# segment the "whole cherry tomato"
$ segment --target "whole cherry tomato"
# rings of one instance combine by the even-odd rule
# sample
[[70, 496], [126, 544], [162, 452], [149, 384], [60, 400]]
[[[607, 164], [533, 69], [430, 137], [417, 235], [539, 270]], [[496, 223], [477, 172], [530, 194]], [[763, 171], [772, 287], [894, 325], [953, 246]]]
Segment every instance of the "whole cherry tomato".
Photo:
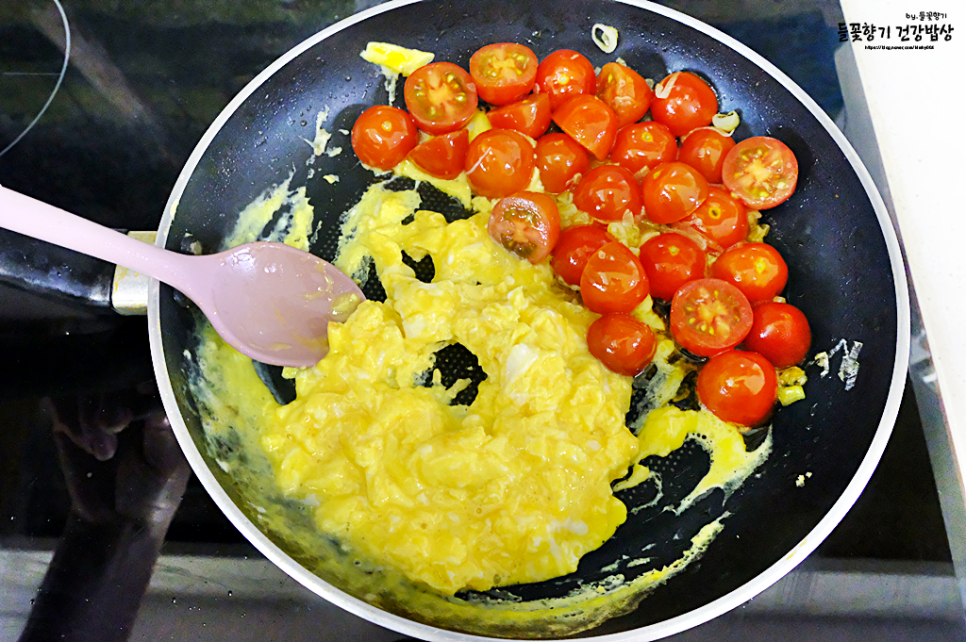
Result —
[[412, 118], [403, 110], [393, 107], [380, 105], [369, 108], [362, 113], [354, 124], [351, 135], [351, 141], [354, 152], [363, 164], [381, 170], [390, 170], [405, 158], [418, 142], [418, 132]]
[[601, 314], [616, 312], [630, 312], [648, 296], [648, 283], [647, 276], [637, 257], [622, 243], [614, 241], [601, 247], [589, 257], [580, 281], [580, 289], [584, 304], [592, 311]]
[[610, 152], [617, 134], [616, 115], [609, 107], [593, 95], [579, 95], [553, 111], [552, 119], [561, 129], [589, 151], [598, 160], [604, 160]]
[[732, 138], [723, 134], [714, 128], [699, 128], [691, 132], [683, 139], [677, 159], [695, 168], [711, 183], [722, 183], [722, 169], [725, 156], [736, 144]]
[[696, 128], [710, 125], [718, 109], [717, 99], [712, 88], [703, 80], [690, 72], [674, 72], [661, 81], [655, 88], [651, 107], [652, 119], [668, 126], [675, 136], [682, 136]]
[[639, 258], [647, 274], [652, 297], [670, 301], [679, 288], [686, 283], [704, 277], [706, 268], [706, 259], [704, 251], [692, 240], [681, 234], [671, 232], [658, 235], [649, 239], [641, 246]]
[[466, 157], [465, 166], [466, 175], [470, 185], [477, 194], [490, 198], [502, 198], [524, 189], [530, 184], [534, 166], [534, 153], [532, 144], [521, 134], [512, 130], [492, 129], [479, 135], [470, 142]]
[[706, 180], [698, 171], [683, 163], [672, 162], [660, 165], [649, 172], [644, 178], [641, 185], [642, 189], [645, 216], [654, 223], [667, 224], [681, 220], [695, 211], [707, 198], [709, 186]]
[[434, 137], [416, 146], [409, 154], [409, 158], [421, 169], [432, 176], [446, 180], [452, 180], [459, 176], [463, 171], [469, 143], [469, 133], [465, 128], [445, 135]]
[[559, 212], [554, 199], [545, 194], [523, 191], [500, 200], [492, 209], [488, 224], [488, 233], [494, 240], [516, 256], [537, 264], [550, 254], [557, 242], [560, 234]]
[[629, 125], [618, 131], [609, 159], [632, 172], [640, 182], [646, 172], [661, 164], [674, 161], [678, 152], [677, 142], [674, 136], [665, 125], [652, 121]]
[[555, 111], [571, 98], [580, 95], [594, 95], [596, 88], [596, 76], [593, 64], [584, 56], [576, 51], [568, 50], [558, 50], [547, 56], [539, 65], [536, 76], [536, 83], [540, 93], [547, 93], [550, 97], [552, 110]]
[[744, 426], [755, 426], [761, 424], [771, 416], [777, 399], [777, 377], [774, 367], [765, 357], [754, 352], [729, 351], [712, 358], [699, 372], [696, 387], [699, 399], [710, 411], [722, 420]]
[[787, 200], [795, 190], [798, 177], [798, 162], [792, 151], [782, 142], [770, 137], [752, 137], [742, 141], [730, 150], [724, 158], [722, 172], [722, 182], [735, 196], [750, 208], [760, 210], [772, 208]]
[[589, 158], [586, 150], [569, 136], [562, 133], [554, 133], [545, 135], [537, 140], [536, 149], [536, 164], [540, 172], [541, 181], [546, 191], [554, 194], [558, 194], [570, 189], [575, 180], [584, 174], [589, 166]]
[[535, 84], [538, 65], [538, 59], [531, 49], [523, 45], [512, 43], [497, 43], [484, 46], [470, 57], [469, 70], [475, 84], [479, 97], [489, 103], [496, 105], [505, 105], [519, 100], [528, 94]]
[[712, 266], [712, 276], [727, 281], [735, 285], [752, 303], [771, 300], [783, 290], [787, 282], [788, 276], [787, 264], [776, 249], [766, 243], [745, 243], [732, 247], [719, 256]]
[[652, 91], [643, 77], [630, 68], [618, 63], [606, 63], [597, 78], [596, 95], [616, 113], [618, 129], [638, 121], [645, 115], [650, 106], [652, 98]]
[[563, 230], [552, 253], [551, 266], [558, 275], [569, 285], [578, 286], [589, 256], [608, 243], [614, 241], [613, 237], [600, 227], [589, 225], [571, 227]]
[[550, 98], [545, 94], [533, 94], [520, 101], [512, 103], [491, 111], [486, 115], [493, 127], [518, 131], [532, 138], [537, 139], [545, 133], [551, 122]]
[[805, 315], [796, 307], [787, 303], [773, 302], [766, 302], [755, 307], [752, 328], [744, 343], [745, 348], [763, 355], [777, 368], [787, 368], [803, 362], [811, 345], [811, 330]]
[[459, 66], [447, 62], [431, 63], [417, 69], [406, 80], [404, 88], [404, 97], [407, 108], [420, 129], [430, 134], [437, 135], [448, 133], [462, 127], [475, 113], [478, 103], [478, 98], [475, 84], [469, 74]]
[[619, 166], [609, 165], [602, 165], [584, 174], [573, 191], [573, 203], [579, 209], [602, 221], [621, 221], [627, 211], [636, 218], [640, 216], [642, 202], [640, 189], [633, 175], [627, 170]]
[[671, 334], [679, 345], [698, 356], [712, 356], [736, 346], [744, 340], [751, 328], [753, 317], [753, 310], [748, 300], [740, 290], [728, 282], [713, 278], [690, 281], [681, 286], [673, 297], [670, 315]]
[[707, 199], [696, 209], [692, 215], [680, 221], [678, 225], [685, 226], [695, 230], [708, 239], [721, 249], [726, 249], [737, 243], [745, 240], [748, 234], [749, 223], [746, 209], [743, 204], [735, 200], [723, 189], [714, 185], [710, 185]]
[[624, 313], [613, 313], [604, 315], [594, 321], [588, 329], [587, 340], [589, 351], [609, 369], [618, 374], [634, 377], [641, 372], [650, 364], [656, 349], [656, 340], [651, 328], [631, 315]]

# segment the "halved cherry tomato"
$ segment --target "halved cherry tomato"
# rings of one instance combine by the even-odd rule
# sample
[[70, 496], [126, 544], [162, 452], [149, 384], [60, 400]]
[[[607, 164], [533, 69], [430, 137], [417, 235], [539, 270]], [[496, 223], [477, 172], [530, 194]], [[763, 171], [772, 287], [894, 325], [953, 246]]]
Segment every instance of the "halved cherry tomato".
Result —
[[648, 276], [651, 296], [670, 302], [676, 291], [687, 282], [705, 277], [706, 260], [704, 251], [692, 240], [678, 233], [664, 233], [647, 240], [641, 247], [639, 258]]
[[629, 314], [623, 313], [605, 314], [594, 321], [588, 329], [587, 340], [589, 351], [609, 369], [618, 374], [634, 377], [645, 369], [650, 363], [655, 352], [656, 342], [654, 334], [650, 327]]
[[704, 80], [689, 72], [674, 72], [661, 81], [655, 88], [651, 108], [652, 118], [668, 126], [675, 136], [681, 136], [696, 128], [710, 125], [718, 109], [718, 102], [713, 90]]
[[610, 155], [610, 159], [633, 173], [640, 183], [647, 171], [661, 164], [674, 161], [678, 152], [676, 138], [665, 125], [652, 121], [647, 122], [630, 125], [618, 131]]
[[744, 241], [748, 234], [749, 226], [747, 211], [743, 204], [735, 200], [723, 189], [715, 185], [710, 185], [707, 199], [697, 208], [691, 216], [680, 221], [678, 225], [686, 226], [695, 230], [722, 249], [726, 249], [739, 242]]
[[409, 154], [409, 158], [421, 169], [432, 176], [446, 180], [456, 179], [464, 169], [465, 160], [469, 144], [469, 133], [465, 128], [445, 135], [434, 137], [416, 146]]
[[560, 234], [559, 212], [554, 199], [548, 195], [534, 192], [523, 191], [500, 200], [493, 208], [488, 223], [488, 233], [497, 242], [510, 252], [520, 258], [528, 260], [536, 265], [550, 254], [557, 242]]
[[469, 145], [465, 163], [466, 175], [470, 185], [477, 194], [490, 198], [502, 198], [524, 189], [529, 185], [534, 167], [534, 153], [532, 144], [522, 135], [512, 130], [492, 129], [477, 136]]
[[589, 256], [608, 243], [614, 241], [613, 237], [600, 227], [590, 225], [570, 227], [562, 231], [552, 254], [551, 266], [558, 275], [569, 285], [578, 286]]
[[657, 166], [646, 175], [641, 183], [645, 216], [654, 223], [667, 224], [681, 220], [692, 213], [706, 200], [709, 189], [707, 181], [698, 171], [683, 163], [671, 162]]
[[784, 288], [788, 278], [787, 264], [775, 248], [765, 243], [746, 243], [732, 247], [719, 256], [712, 266], [712, 276], [733, 283], [752, 303], [774, 299]]
[[617, 114], [617, 125], [618, 129], [639, 121], [649, 109], [652, 98], [652, 91], [643, 77], [630, 68], [618, 63], [606, 63], [597, 78], [596, 95]]
[[753, 318], [753, 310], [748, 300], [740, 290], [729, 282], [711, 278], [691, 281], [680, 287], [673, 297], [670, 315], [671, 334], [681, 346], [698, 356], [712, 356], [740, 344], [749, 333]]
[[583, 175], [589, 167], [589, 159], [586, 150], [569, 136], [562, 133], [553, 133], [544, 136], [537, 140], [536, 149], [536, 164], [540, 171], [541, 181], [546, 191], [554, 194], [558, 194], [569, 189], [576, 178]]
[[479, 103], [475, 84], [469, 74], [459, 66], [446, 62], [427, 64], [413, 72], [406, 80], [404, 88], [404, 97], [407, 108], [420, 129], [434, 135], [445, 134], [460, 128], [473, 116]]
[[504, 105], [517, 101], [529, 93], [535, 84], [538, 65], [538, 59], [531, 49], [523, 45], [512, 43], [497, 43], [482, 47], [471, 56], [469, 66], [470, 74], [474, 80], [479, 97], [487, 102], [496, 105]]
[[351, 141], [354, 152], [363, 164], [381, 170], [390, 170], [405, 158], [418, 142], [418, 134], [415, 124], [409, 114], [398, 108], [379, 105], [366, 109], [354, 123], [351, 135]]
[[699, 128], [689, 133], [682, 142], [677, 159], [695, 168], [711, 183], [722, 183], [722, 169], [725, 156], [736, 144], [732, 138], [721, 133], [713, 128]]
[[629, 312], [645, 299], [649, 291], [647, 276], [637, 257], [622, 243], [615, 241], [603, 246], [589, 257], [580, 281], [580, 289], [584, 304], [592, 311], [601, 314], [617, 312]]
[[621, 221], [627, 211], [636, 218], [640, 216], [642, 202], [640, 189], [633, 175], [627, 170], [619, 166], [609, 165], [602, 165], [584, 174], [573, 191], [573, 203], [578, 209], [587, 213], [596, 219], [604, 221]]
[[536, 76], [536, 82], [539, 92], [549, 94], [551, 101], [551, 107], [554, 112], [571, 98], [580, 95], [594, 95], [596, 88], [596, 76], [593, 64], [584, 56], [576, 51], [568, 50], [559, 50], [550, 54], [540, 62]]
[[760, 210], [772, 208], [787, 200], [795, 190], [798, 176], [798, 164], [793, 152], [783, 143], [774, 138], [761, 136], [744, 139], [728, 152], [723, 162], [722, 177], [723, 183], [735, 196], [750, 208]]
[[518, 131], [532, 138], [537, 139], [545, 133], [551, 122], [550, 98], [545, 94], [534, 94], [524, 99], [488, 112], [487, 116], [490, 122], [494, 127]]
[[796, 307], [787, 303], [767, 302], [755, 307], [752, 328], [744, 343], [746, 349], [759, 353], [769, 360], [777, 368], [786, 368], [799, 364], [805, 359], [811, 344], [811, 330], [805, 315]]
[[755, 426], [762, 423], [771, 416], [777, 399], [778, 384], [775, 369], [769, 361], [761, 355], [754, 352], [729, 351], [712, 358], [699, 372], [696, 387], [699, 399], [710, 411], [722, 420], [744, 426]]
[[616, 115], [609, 107], [593, 95], [579, 95], [553, 111], [552, 119], [561, 129], [589, 151], [598, 160], [604, 160], [610, 152], [617, 134]]

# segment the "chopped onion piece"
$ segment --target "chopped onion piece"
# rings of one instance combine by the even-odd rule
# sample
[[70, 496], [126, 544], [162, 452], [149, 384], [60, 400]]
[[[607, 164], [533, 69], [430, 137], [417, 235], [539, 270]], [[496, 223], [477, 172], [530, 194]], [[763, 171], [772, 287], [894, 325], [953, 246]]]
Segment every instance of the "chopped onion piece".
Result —
[[733, 132], [740, 125], [740, 118], [736, 112], [733, 110], [725, 114], [720, 113], [716, 114], [712, 117], [712, 124], [717, 128], [727, 133]]
[[592, 28], [592, 38], [595, 44], [605, 53], [611, 53], [616, 50], [618, 41], [618, 32], [616, 28], [600, 23], [596, 23]]

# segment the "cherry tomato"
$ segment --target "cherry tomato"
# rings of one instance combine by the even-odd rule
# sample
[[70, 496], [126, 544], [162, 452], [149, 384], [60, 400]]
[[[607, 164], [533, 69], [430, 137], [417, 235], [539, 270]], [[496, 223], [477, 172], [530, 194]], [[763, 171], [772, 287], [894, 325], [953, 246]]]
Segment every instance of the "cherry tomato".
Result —
[[434, 135], [444, 134], [459, 129], [474, 115], [478, 103], [476, 87], [470, 75], [460, 67], [452, 63], [441, 62], [427, 64], [413, 72], [406, 80], [404, 88], [404, 97], [407, 108], [420, 129]]
[[714, 243], [722, 249], [726, 249], [739, 242], [744, 241], [748, 234], [749, 226], [747, 211], [743, 204], [735, 200], [723, 189], [712, 184], [709, 188], [708, 197], [692, 215], [682, 220], [679, 224], [692, 228]]
[[652, 119], [668, 126], [675, 136], [681, 136], [696, 128], [710, 125], [718, 109], [717, 99], [711, 87], [699, 77], [688, 72], [674, 72], [661, 81], [655, 88], [651, 108]]
[[740, 142], [728, 152], [723, 161], [722, 180], [725, 186], [740, 200], [750, 208], [758, 210], [768, 209], [776, 206], [788, 199], [796, 187], [798, 176], [798, 162], [792, 151], [782, 142], [770, 137], [751, 137]]
[[597, 78], [596, 95], [617, 114], [617, 125], [618, 129], [622, 128], [641, 119], [649, 109], [652, 98], [652, 91], [643, 77], [633, 70], [619, 63], [606, 63]]
[[616, 116], [609, 107], [593, 95], [580, 95], [553, 111], [552, 119], [561, 129], [589, 151], [598, 160], [603, 160], [609, 155], [617, 133]]
[[682, 142], [677, 159], [695, 168], [711, 183], [722, 183], [722, 169], [725, 156], [736, 144], [732, 138], [721, 133], [713, 128], [700, 128], [688, 134]]
[[418, 133], [412, 118], [403, 110], [393, 107], [380, 105], [369, 108], [362, 113], [354, 124], [351, 135], [351, 142], [355, 154], [364, 165], [382, 170], [390, 170], [405, 158], [418, 142]]
[[569, 227], [562, 231], [552, 254], [551, 267], [569, 285], [578, 286], [589, 256], [608, 243], [615, 240], [605, 231], [595, 225]]
[[706, 266], [705, 252], [694, 241], [680, 234], [674, 233], [664, 233], [650, 239], [641, 246], [639, 259], [647, 274], [652, 296], [670, 302], [676, 291], [687, 282], [704, 277]]
[[496, 128], [511, 129], [522, 133], [535, 139], [543, 135], [551, 123], [550, 98], [545, 94], [534, 94], [524, 99], [488, 112], [487, 116], [491, 124]]
[[660, 164], [675, 161], [678, 151], [675, 137], [665, 125], [652, 121], [626, 126], [618, 132], [610, 155], [610, 159], [632, 172], [639, 181], [651, 169]]
[[576, 51], [568, 50], [558, 50], [547, 56], [539, 65], [536, 76], [536, 82], [539, 92], [549, 94], [551, 101], [551, 107], [554, 112], [571, 98], [580, 95], [594, 95], [596, 88], [596, 76], [593, 64], [584, 56]]
[[627, 170], [619, 166], [609, 165], [602, 165], [584, 174], [573, 191], [573, 203], [579, 209], [602, 221], [622, 221], [626, 211], [636, 218], [640, 216], [642, 202], [640, 189], [633, 175]]
[[771, 416], [777, 399], [777, 377], [774, 367], [766, 358], [754, 352], [728, 351], [711, 359], [699, 372], [696, 386], [699, 399], [715, 416], [725, 421], [745, 426], [755, 426], [762, 423]]
[[559, 212], [554, 199], [548, 195], [534, 192], [523, 191], [500, 200], [492, 209], [488, 224], [488, 232], [492, 238], [510, 252], [520, 258], [528, 260], [536, 265], [550, 254], [557, 242], [560, 234]]
[[679, 288], [672, 300], [670, 319], [671, 333], [678, 344], [697, 356], [712, 356], [738, 345], [749, 333], [753, 318], [753, 311], [750, 303], [740, 290], [728, 282], [713, 278], [690, 281]]
[[540, 171], [541, 182], [547, 192], [557, 194], [568, 190], [579, 176], [583, 175], [589, 167], [589, 159], [586, 150], [566, 134], [560, 133], [546, 134], [538, 140], [536, 146], [536, 164]]
[[746, 243], [732, 247], [719, 256], [712, 266], [712, 276], [733, 283], [752, 302], [767, 301], [772, 299], [782, 291], [787, 283], [788, 269], [784, 260], [776, 249], [765, 243]]
[[435, 137], [417, 145], [409, 154], [409, 158], [421, 169], [432, 176], [446, 180], [456, 179], [464, 169], [465, 160], [469, 144], [469, 133], [465, 128], [444, 135]]
[[695, 211], [707, 198], [709, 187], [707, 181], [698, 171], [683, 163], [671, 162], [657, 166], [646, 175], [641, 183], [645, 216], [654, 223], [667, 224], [679, 221]]
[[466, 175], [470, 185], [477, 194], [490, 198], [502, 198], [524, 189], [529, 185], [534, 167], [534, 153], [532, 144], [522, 135], [512, 130], [492, 129], [477, 136], [469, 145], [465, 163]]
[[618, 374], [634, 377], [645, 369], [650, 363], [655, 353], [656, 343], [654, 334], [650, 327], [629, 314], [623, 313], [613, 313], [602, 316], [593, 322], [588, 329], [587, 340], [589, 351], [609, 369]]
[[647, 276], [637, 257], [622, 243], [615, 241], [606, 244], [590, 255], [580, 280], [580, 289], [584, 304], [592, 311], [601, 314], [617, 312], [629, 312], [645, 299], [649, 290]]
[[754, 317], [751, 330], [744, 342], [745, 348], [763, 355], [777, 368], [786, 368], [799, 364], [805, 359], [811, 344], [811, 331], [805, 315], [796, 307], [787, 303], [767, 302], [754, 307]]
[[512, 43], [498, 43], [485, 46], [475, 52], [470, 58], [469, 69], [480, 98], [494, 105], [504, 105], [517, 101], [529, 93], [535, 84], [538, 65], [538, 59], [531, 49], [523, 45]]

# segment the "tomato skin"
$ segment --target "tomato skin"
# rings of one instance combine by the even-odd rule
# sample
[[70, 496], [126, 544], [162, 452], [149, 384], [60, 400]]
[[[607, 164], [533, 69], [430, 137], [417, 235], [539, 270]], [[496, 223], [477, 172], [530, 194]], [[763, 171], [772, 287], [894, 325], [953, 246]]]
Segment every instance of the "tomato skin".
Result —
[[441, 136], [437, 136], [417, 145], [409, 154], [409, 159], [421, 169], [432, 176], [446, 180], [456, 179], [463, 171], [469, 143], [469, 133], [465, 128]]
[[660, 165], [649, 172], [644, 178], [641, 185], [642, 189], [645, 216], [654, 223], [665, 224], [673, 223], [682, 219], [694, 212], [707, 198], [709, 187], [707, 181], [698, 171], [683, 163], [673, 162]]
[[698, 373], [696, 388], [699, 399], [713, 414], [725, 421], [749, 427], [761, 424], [771, 416], [777, 399], [778, 384], [775, 369], [765, 357], [754, 352], [729, 351], [712, 358]]
[[602, 316], [593, 322], [588, 329], [587, 340], [589, 351], [609, 369], [618, 374], [633, 377], [640, 373], [650, 364], [656, 349], [655, 336], [651, 328], [631, 315], [624, 313], [614, 313]]
[[710, 185], [707, 199], [691, 215], [678, 223], [695, 230], [722, 249], [726, 249], [746, 239], [749, 229], [747, 210], [741, 202], [733, 199], [727, 191], [715, 185]]
[[377, 105], [364, 111], [354, 123], [351, 134], [351, 142], [355, 154], [364, 165], [382, 170], [390, 170], [405, 158], [418, 142], [418, 133], [413, 119], [403, 110], [389, 106]]
[[550, 98], [545, 94], [534, 94], [522, 100], [488, 112], [487, 116], [493, 127], [518, 131], [532, 138], [537, 139], [545, 133], [551, 122]]
[[700, 128], [689, 133], [683, 141], [679, 150], [677, 159], [695, 168], [706, 178], [709, 183], [718, 184], [722, 183], [722, 169], [725, 156], [736, 144], [732, 138], [721, 133], [713, 128]]
[[688, 281], [678, 289], [672, 300], [670, 319], [671, 334], [679, 345], [698, 356], [711, 356], [732, 348], [741, 343], [749, 333], [754, 318], [751, 304], [741, 291], [729, 282], [711, 278]]
[[479, 98], [493, 105], [505, 105], [519, 100], [528, 94], [535, 84], [538, 65], [538, 59], [532, 50], [525, 46], [515, 43], [497, 43], [483, 46], [471, 56], [469, 66], [470, 74], [475, 83]]
[[610, 159], [633, 173], [640, 183], [646, 172], [661, 164], [674, 161], [679, 153], [675, 137], [665, 125], [652, 121], [647, 122], [630, 125], [618, 130], [610, 155]]
[[622, 243], [615, 241], [606, 244], [590, 255], [580, 280], [580, 289], [584, 304], [592, 311], [601, 314], [620, 312], [629, 312], [645, 299], [649, 290], [647, 276], [637, 257]]
[[635, 71], [625, 66], [615, 62], [605, 64], [597, 78], [596, 96], [611, 108], [617, 116], [617, 125], [618, 129], [639, 121], [647, 112], [651, 104], [653, 92], [643, 77]]
[[792, 151], [782, 142], [774, 138], [761, 136], [746, 139], [738, 143], [728, 152], [723, 161], [722, 181], [735, 197], [751, 209], [761, 210], [773, 208], [788, 199], [795, 190], [799, 173], [797, 159]]
[[598, 160], [602, 161], [608, 156], [616, 138], [617, 128], [617, 117], [609, 107], [593, 95], [579, 95], [553, 111], [552, 120], [566, 133], [585, 148]]
[[787, 368], [801, 363], [805, 358], [811, 345], [811, 331], [806, 316], [796, 307], [787, 303], [773, 302], [766, 302], [755, 307], [752, 328], [744, 343], [746, 349], [760, 354], [770, 361], [775, 368]]
[[[689, 72], [674, 72], [661, 81], [655, 88], [651, 108], [652, 119], [668, 126], [674, 135], [679, 137], [696, 128], [710, 125], [718, 109], [718, 102], [713, 90], [704, 80]], [[666, 93], [664, 98], [659, 97]]]
[[602, 228], [592, 225], [571, 227], [562, 231], [552, 254], [551, 265], [557, 275], [570, 285], [579, 286], [581, 277], [586, 266], [588, 258], [599, 249], [608, 243], [614, 241], [613, 237]]
[[[478, 98], [475, 84], [469, 74], [459, 66], [448, 62], [440, 62], [427, 64], [413, 72], [406, 80], [404, 88], [404, 99], [411, 116], [421, 130], [434, 135], [446, 134], [462, 127], [475, 113], [478, 103]], [[438, 94], [446, 95], [443, 99], [434, 98]]]
[[502, 199], [493, 208], [488, 223], [488, 233], [494, 240], [519, 258], [528, 260], [536, 265], [549, 255], [557, 243], [560, 233], [559, 213], [554, 199], [546, 194], [526, 191], [522, 191]]
[[717, 258], [712, 267], [712, 276], [733, 283], [752, 303], [771, 300], [783, 290], [787, 282], [788, 276], [787, 264], [776, 249], [765, 243], [746, 243], [730, 248]]
[[584, 56], [576, 51], [568, 50], [557, 50], [549, 55], [540, 62], [536, 76], [536, 84], [540, 93], [547, 93], [550, 97], [552, 110], [555, 111], [571, 98], [580, 95], [594, 95], [596, 88], [596, 75], [593, 64]]
[[573, 191], [573, 203], [579, 209], [602, 221], [621, 221], [628, 210], [636, 219], [640, 217], [642, 202], [640, 189], [633, 175], [627, 170], [619, 166], [609, 165], [602, 165], [584, 174]]
[[650, 239], [641, 246], [639, 258], [648, 276], [651, 296], [667, 301], [671, 301], [675, 293], [681, 286], [690, 281], [703, 278], [706, 270], [706, 259], [704, 251], [693, 240], [674, 232], [661, 234]]
[[477, 136], [469, 145], [464, 166], [469, 184], [477, 194], [489, 198], [502, 198], [523, 190], [529, 185], [534, 167], [534, 157], [533, 146], [522, 134], [511, 130], [491, 129]]
[[583, 175], [589, 169], [589, 158], [586, 150], [569, 136], [562, 133], [553, 133], [544, 136], [537, 140], [536, 149], [536, 164], [540, 171], [541, 182], [547, 192], [555, 194], [561, 193], [571, 188], [576, 179]]

